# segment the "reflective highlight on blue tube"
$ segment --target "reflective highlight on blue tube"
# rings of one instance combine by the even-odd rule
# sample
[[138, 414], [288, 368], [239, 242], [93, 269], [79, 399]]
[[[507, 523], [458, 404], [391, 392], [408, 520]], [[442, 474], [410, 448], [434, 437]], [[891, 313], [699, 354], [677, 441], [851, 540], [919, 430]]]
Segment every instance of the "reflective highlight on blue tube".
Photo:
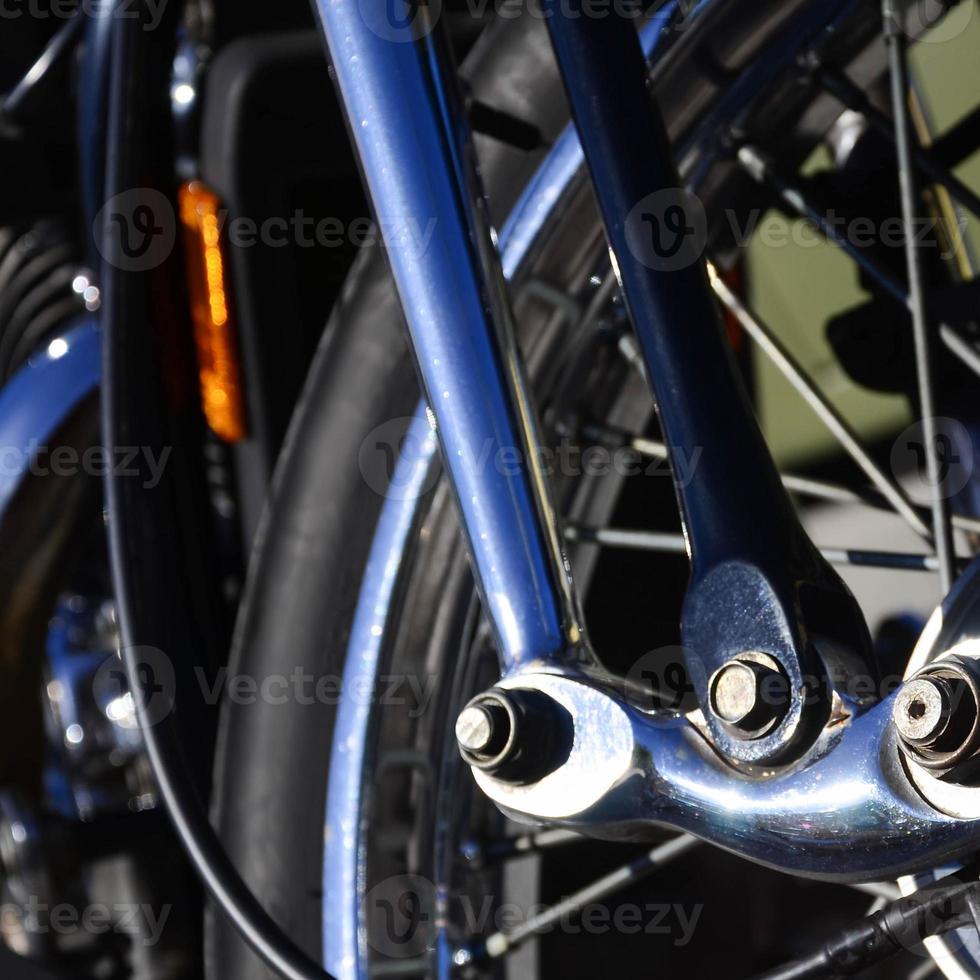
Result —
[[100, 347], [99, 334], [93, 322], [87, 320], [53, 339], [14, 375], [0, 391], [0, 518], [5, 511], [22, 482], [29, 473], [38, 448], [46, 445], [82, 400], [96, 389], [100, 378]]

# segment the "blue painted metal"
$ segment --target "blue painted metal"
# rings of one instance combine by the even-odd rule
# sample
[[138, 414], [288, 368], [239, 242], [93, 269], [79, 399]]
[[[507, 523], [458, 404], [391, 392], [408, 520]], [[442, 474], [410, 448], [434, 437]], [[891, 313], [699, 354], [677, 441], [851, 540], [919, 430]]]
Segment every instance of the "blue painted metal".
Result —
[[[583, 175], [585, 158], [575, 125], [569, 123], [555, 142], [548, 155], [523, 191], [514, 208], [502, 227], [500, 236], [502, 269], [507, 280], [513, 277], [535, 239], [579, 175]], [[673, 27], [679, 14], [684, 14], [684, 30], [690, 30], [711, 5], [712, 0], [702, 0], [692, 9], [685, 13], [681, 4], [675, 1], [666, 4], [646, 21], [639, 30], [640, 45], [646, 58], [651, 60], [674, 38]]]
[[48, 342], [46, 348], [33, 356], [0, 391], [0, 516], [2, 516], [18, 488], [31, 470], [39, 449], [43, 449], [83, 399], [97, 389], [100, 376], [100, 335], [94, 321], [86, 320]]
[[390, 24], [413, 24], [392, 39], [382, 25], [368, 24], [356, 0], [323, 0], [318, 7], [373, 205], [382, 227], [390, 229], [387, 251], [442, 447], [444, 462], [457, 497], [481, 594], [496, 635], [505, 671], [536, 660], [583, 656], [583, 637], [572, 597], [561, 537], [552, 514], [536, 444], [534, 414], [525, 392], [502, 279], [471, 146], [469, 129], [440, 31], [429, 29], [422, 12], [401, 0], [389, 6]]
[[[802, 689], [804, 676], [822, 677], [826, 672], [813, 646], [813, 631], [830, 633], [859, 654], [866, 653], [867, 639], [860, 610], [851, 594], [805, 535], [770, 456], [724, 334], [706, 274], [703, 208], [699, 221], [694, 199], [683, 192], [661, 115], [646, 86], [647, 68], [632, 19], [616, 15], [593, 19], [567, 15], [560, 0], [545, 0], [546, 20], [594, 186], [624, 297], [654, 390], [665, 441], [689, 458], [701, 452], [693, 478], [676, 486], [693, 567], [682, 622], [689, 671], [701, 704], [708, 706], [710, 677], [732, 658], [750, 652], [767, 654], [780, 664], [793, 691]], [[800, 735], [806, 720], [802, 699], [795, 699], [775, 728], [749, 740], [706, 710], [716, 743], [731, 757], [756, 763], [784, 753]], [[819, 618], [806, 608], [808, 596], [820, 592]], [[616, 93], [614, 106], [595, 93]]]
[[[386, 497], [362, 582], [345, 661], [344, 676], [333, 735], [327, 803], [323, 878], [325, 894], [336, 898], [323, 904], [325, 967], [341, 980], [368, 976], [366, 938], [362, 927], [360, 901], [365, 874], [362, 838], [365, 774], [369, 769], [368, 735], [372, 708], [355, 694], [370, 688], [378, 670], [391, 606], [423, 489], [431, 484], [430, 468], [439, 464], [435, 439], [428, 426], [426, 404], [422, 400], [406, 438], [391, 484], [399, 491]], [[583, 167], [584, 158], [575, 128], [569, 123], [521, 195], [501, 229], [499, 243], [502, 270], [507, 279], [514, 278], [543, 228]], [[641, 31], [641, 42], [650, 57], [669, 39], [664, 30], [680, 7], [672, 1]], [[711, 2], [704, 0], [688, 17], [699, 15]]]

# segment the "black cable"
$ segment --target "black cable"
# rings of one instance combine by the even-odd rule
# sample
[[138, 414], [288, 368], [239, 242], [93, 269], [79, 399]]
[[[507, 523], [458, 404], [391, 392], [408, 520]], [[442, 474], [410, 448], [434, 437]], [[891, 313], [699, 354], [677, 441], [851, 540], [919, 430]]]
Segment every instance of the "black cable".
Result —
[[[245, 941], [272, 970], [288, 980], [333, 980], [328, 974], [293, 943], [267, 913], [233, 866], [206, 815], [183, 757], [171, 713], [161, 720], [147, 718], [146, 708], [158, 694], [139, 654], [144, 631], [141, 616], [145, 603], [138, 572], [141, 565], [158, 556], [146, 553], [147, 537], [138, 521], [145, 516], [131, 496], [132, 489], [111, 466], [106, 481], [110, 553], [121, 638], [121, 653], [152, 771], [176, 833], [208, 891]], [[103, 266], [103, 343], [102, 418], [104, 446], [126, 445], [129, 427], [143, 423], [126, 416], [133, 385], [140, 385], [126, 356], [143, 320], [138, 300], [142, 284], [138, 275], [122, 271], [107, 260]], [[139, 165], [136, 98], [143, 84], [138, 46], [143, 41], [140, 18], [114, 18], [107, 162], [106, 199], [138, 184]]]
[[81, 36], [86, 17], [83, 12], [78, 12], [52, 36], [42, 52], [25, 74], [5, 96], [0, 99], [0, 121], [16, 123], [27, 101], [65, 56], [71, 52]]
[[903, 950], [913, 949], [929, 936], [940, 935], [974, 923], [970, 903], [980, 892], [980, 883], [977, 879], [978, 867], [976, 862], [961, 871], [945, 877], [913, 894], [896, 900], [825, 941], [818, 951], [788, 963], [758, 976], [755, 980], [804, 980], [808, 978], [850, 976]]

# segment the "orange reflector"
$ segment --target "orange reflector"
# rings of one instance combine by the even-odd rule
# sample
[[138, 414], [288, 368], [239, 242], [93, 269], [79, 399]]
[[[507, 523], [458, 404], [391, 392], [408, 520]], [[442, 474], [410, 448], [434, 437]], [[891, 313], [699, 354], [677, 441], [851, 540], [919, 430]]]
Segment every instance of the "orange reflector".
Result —
[[245, 438], [247, 430], [235, 331], [230, 315], [224, 259], [221, 252], [218, 198], [198, 181], [183, 184], [179, 192], [180, 213], [185, 235], [188, 287], [198, 362], [203, 408], [208, 424], [219, 437], [228, 442], [235, 442]]

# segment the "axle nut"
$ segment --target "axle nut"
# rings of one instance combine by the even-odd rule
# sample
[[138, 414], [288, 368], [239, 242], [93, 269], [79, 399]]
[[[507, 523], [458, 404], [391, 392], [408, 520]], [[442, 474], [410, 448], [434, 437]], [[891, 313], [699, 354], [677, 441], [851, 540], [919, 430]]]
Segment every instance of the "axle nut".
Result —
[[572, 719], [568, 712], [551, 698], [539, 691], [495, 688], [471, 700], [457, 718], [455, 732], [461, 756], [470, 765], [509, 782], [526, 783], [536, 781], [559, 767], [568, 757], [572, 740]]
[[710, 684], [711, 709], [728, 730], [737, 737], [745, 739], [761, 737], [773, 728], [783, 716], [789, 704], [789, 682], [773, 659], [763, 654], [747, 654], [730, 661], [715, 672]]

